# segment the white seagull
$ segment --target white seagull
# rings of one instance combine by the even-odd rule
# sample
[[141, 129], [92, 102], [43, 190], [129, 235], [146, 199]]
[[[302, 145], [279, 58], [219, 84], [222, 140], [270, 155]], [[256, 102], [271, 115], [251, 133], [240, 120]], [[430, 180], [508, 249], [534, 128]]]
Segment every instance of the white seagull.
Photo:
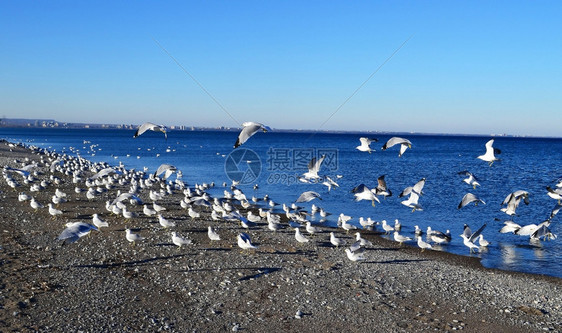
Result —
[[375, 196], [376, 189], [371, 190], [365, 185], [364, 184], [360, 184], [351, 191], [353, 192], [355, 197], [355, 201], [368, 200], [372, 202], [372, 206], [375, 207], [375, 201], [379, 202], [380, 203], [379, 199]]
[[309, 239], [307, 238], [301, 233], [299, 228], [295, 228], [295, 239], [300, 243], [305, 243], [309, 242]]
[[345, 244], [345, 241], [342, 239], [335, 236], [334, 232], [331, 232], [330, 235], [330, 243], [335, 246], [338, 247]]
[[135, 245], [137, 241], [140, 241], [144, 239], [145, 238], [141, 236], [132, 232], [131, 230], [127, 228], [126, 231], [126, 239], [134, 245]]
[[319, 193], [312, 191], [305, 191], [307, 192], [303, 192], [296, 201], [298, 203], [304, 202], [308, 202], [313, 200], [317, 198], [321, 200], [322, 200]]
[[71, 243], [75, 242], [84, 236], [89, 234], [93, 230], [99, 230], [95, 226], [82, 222], [70, 222], [66, 224], [66, 229], [64, 229], [62, 233], [58, 236], [57, 240], [62, 240], [66, 243]]
[[220, 235], [210, 226], [208, 226], [208, 238], [212, 241], [217, 241], [221, 240]]
[[181, 248], [184, 245], [188, 245], [192, 244], [192, 241], [186, 238], [184, 238], [180, 236], [178, 236], [176, 232], [172, 232], [172, 243]]
[[168, 164], [161, 164], [158, 168], [156, 172], [154, 174], [155, 177], [160, 175], [160, 174], [164, 173], [164, 179], [166, 179], [170, 176], [175, 172], [177, 171], [177, 168], [175, 166]]
[[474, 205], [478, 205], [478, 202], [482, 202], [480, 203], [485, 204], [485, 202], [471, 193], [466, 193], [468, 194], [465, 194], [458, 206], [457, 209], [460, 209], [469, 204], [473, 202], [476, 204]]
[[470, 172], [466, 170], [464, 171], [458, 172], [458, 175], [465, 176], [468, 178], [463, 179], [464, 182], [470, 185], [475, 189], [476, 189], [476, 186], [480, 186], [480, 184], [478, 181], [478, 180], [475, 175]]
[[148, 130], [150, 130], [164, 133], [166, 140], [167, 138], [167, 132], [166, 134], [167, 129], [165, 126], [161, 125], [157, 125], [153, 123], [149, 122], [145, 122], [147, 123], [142, 124], [137, 130], [132, 138], [136, 138], [141, 135]]
[[243, 127], [234, 146], [235, 149], [244, 143], [252, 136], [261, 129], [264, 132], [271, 131], [271, 128], [267, 126], [260, 123], [252, 122], [244, 122], [242, 125]]
[[350, 250], [352, 249], [346, 248], [345, 251], [347, 256], [349, 260], [356, 262], [356, 261], [360, 261], [365, 260], [364, 253], [365, 253], [365, 249], [364, 248], [360, 248], [355, 251]]
[[483, 155], [478, 156], [477, 158], [482, 160], [488, 162], [490, 166], [496, 161], [499, 160], [495, 155], [496, 154], [501, 154], [501, 151], [498, 149], [493, 147], [494, 139], [492, 139], [487, 142], [485, 146], [486, 148], [486, 153]]
[[306, 182], [310, 180], [314, 180], [315, 181], [321, 178], [318, 174], [318, 173], [320, 169], [321, 165], [325, 158], [325, 155], [323, 155], [319, 158], [313, 157], [308, 164], [308, 171], [301, 176], [300, 179], [302, 181], [304, 180]]
[[360, 137], [359, 139], [361, 143], [361, 145], [357, 146], [356, 149], [363, 152], [367, 152], [371, 153], [375, 149], [371, 149], [370, 144], [373, 142], [378, 142], [378, 139], [374, 138]]
[[466, 225], [464, 227], [463, 234], [462, 232], [461, 236], [463, 239], [463, 244], [469, 248], [470, 249], [470, 253], [473, 253], [473, 250], [479, 250], [479, 248], [475, 243], [477, 239], [482, 232], [486, 226], [486, 224], [483, 224], [478, 230], [473, 233], [472, 233], [470, 228]]
[[409, 148], [411, 148], [412, 144], [408, 139], [397, 137], [392, 137], [383, 145], [382, 150], [385, 150], [395, 145], [400, 144], [400, 148], [399, 157], [401, 157], [405, 151]]
[[248, 234], [244, 233], [240, 233], [237, 237], [237, 243], [240, 248], [244, 250], [254, 249], [258, 248], [252, 244], [251, 241], [250, 237]]

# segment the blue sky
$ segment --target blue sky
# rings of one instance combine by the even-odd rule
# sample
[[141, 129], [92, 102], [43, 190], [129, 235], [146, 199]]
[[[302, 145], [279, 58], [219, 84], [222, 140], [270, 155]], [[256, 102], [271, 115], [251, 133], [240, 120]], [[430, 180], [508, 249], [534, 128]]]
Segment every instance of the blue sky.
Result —
[[562, 5], [555, 1], [522, 2], [403, 1], [350, 2], [336, 1], [228, 1], [166, 2], [146, 1], [128, 2], [0, 1], [0, 117], [53, 118], [63, 122], [134, 123], [150, 122], [202, 126], [238, 126], [154, 41], [153, 37], [194, 76], [238, 121], [258, 121], [275, 128], [317, 129], [404, 41], [413, 36], [322, 128], [344, 130], [364, 130], [483, 134], [504, 133], [520, 135], [561, 136], [562, 112], [562, 27], [560, 16]]

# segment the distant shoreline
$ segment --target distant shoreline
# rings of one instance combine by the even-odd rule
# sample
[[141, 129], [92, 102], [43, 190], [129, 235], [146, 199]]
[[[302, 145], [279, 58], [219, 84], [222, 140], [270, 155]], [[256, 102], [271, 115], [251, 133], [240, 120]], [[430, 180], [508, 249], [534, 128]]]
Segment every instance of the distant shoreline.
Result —
[[[88, 123], [76, 123], [62, 122], [50, 119], [15, 119], [5, 118], [0, 120], [0, 129], [32, 128], [59, 129], [108, 130], [134, 130], [140, 125], [136, 124], [110, 124]], [[364, 135], [418, 136], [443, 136], [466, 137], [522, 138], [539, 139], [562, 139], [562, 137], [540, 136], [533, 136], [502, 134], [478, 134], [456, 133], [437, 133], [415, 132], [374, 131], [331, 130], [299, 129], [278, 129], [274, 128], [273, 131], [280, 133], [299, 133], [312, 134], [316, 133], [335, 134]], [[241, 128], [224, 126], [214, 127], [204, 127], [181, 125], [168, 126], [169, 132], [182, 131], [180, 132], [203, 131], [238, 132]]]

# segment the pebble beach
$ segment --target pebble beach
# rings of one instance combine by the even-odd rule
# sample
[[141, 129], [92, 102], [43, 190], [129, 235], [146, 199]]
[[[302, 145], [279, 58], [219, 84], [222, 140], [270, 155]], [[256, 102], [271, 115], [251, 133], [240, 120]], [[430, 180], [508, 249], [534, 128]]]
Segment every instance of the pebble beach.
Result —
[[[285, 229], [270, 231], [265, 221], [245, 230], [235, 221], [212, 221], [210, 208], [198, 207], [201, 217], [193, 218], [179, 205], [184, 195], [180, 190], [165, 196], [157, 202], [166, 208], [162, 215], [176, 225], [170, 228], [161, 227], [156, 216], [144, 216], [142, 206], [126, 205], [135, 216], [129, 219], [107, 212], [105, 203], [116, 199], [118, 191], [128, 192], [129, 184], [116, 185], [89, 200], [85, 192], [75, 193], [75, 187], [87, 188], [83, 183], [74, 183], [72, 175], [50, 170], [50, 162], [56, 157], [44, 151], [2, 141], [0, 145], [0, 166], [18, 168], [36, 161], [37, 183], [44, 179], [49, 184], [37, 192], [32, 192], [19, 175], [10, 173], [20, 186], [13, 188], [0, 178], [0, 332], [33, 331], [97, 332], [120, 331], [223, 332], [227, 331], [260, 332], [268, 331], [383, 332], [448, 332], [460, 330], [470, 332], [562, 332], [562, 280], [558, 278], [483, 268], [477, 258], [430, 250], [421, 251], [413, 241], [402, 245], [385, 238], [377, 231], [360, 230], [362, 237], [373, 243], [365, 249], [365, 261], [349, 261], [343, 247], [334, 247], [329, 240], [331, 231], [351, 245], [355, 238], [354, 233], [321, 226], [322, 232], [307, 236], [310, 242], [300, 243], [295, 240], [294, 231], [284, 220]], [[72, 243], [56, 240], [68, 222], [91, 222], [95, 213], [110, 224]], [[67, 201], [56, 206], [64, 213], [53, 219], [46, 207], [57, 189], [67, 194]], [[236, 237], [241, 231], [249, 234], [257, 250], [242, 250], [237, 246]], [[33, 209], [29, 202], [17, 200], [20, 192], [31, 195], [46, 208]], [[191, 244], [178, 247], [172, 243], [172, 231], [191, 240]], [[145, 238], [132, 245], [125, 237], [127, 228]], [[206, 231], [210, 225], [219, 233], [221, 240], [210, 242]], [[147, 188], [138, 194], [145, 203], [152, 203]], [[91, 170], [83, 170], [83, 180], [94, 175]], [[160, 190], [164, 181], [152, 185], [153, 190]]]

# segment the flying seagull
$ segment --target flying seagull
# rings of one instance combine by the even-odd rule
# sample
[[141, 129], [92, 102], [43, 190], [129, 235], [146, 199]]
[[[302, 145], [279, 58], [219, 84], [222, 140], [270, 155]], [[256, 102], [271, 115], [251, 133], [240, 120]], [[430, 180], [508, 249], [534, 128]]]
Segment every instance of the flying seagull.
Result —
[[470, 172], [466, 170], [464, 171], [458, 172], [458, 175], [465, 176], [468, 178], [463, 179], [464, 182], [472, 186], [473, 186], [474, 189], [476, 189], [476, 186], [480, 186], [480, 184], [478, 181], [477, 177]]
[[472, 253], [474, 249], [475, 249], [479, 250], [479, 248], [475, 243], [475, 242], [486, 226], [486, 224], [483, 224], [478, 230], [473, 233], [472, 233], [470, 228], [466, 224], [464, 227], [463, 234], [460, 235], [463, 239], [463, 244], [469, 248], [470, 249], [470, 253]]
[[406, 149], [411, 148], [412, 144], [408, 139], [397, 137], [392, 137], [382, 146], [382, 150], [385, 150], [394, 146], [394, 145], [401, 144], [400, 148], [399, 157], [401, 157], [406, 150]]
[[167, 138], [167, 132], [166, 134], [167, 129], [165, 126], [161, 125], [157, 125], [153, 123], [147, 122], [143, 124], [137, 129], [137, 130], [132, 138], [136, 138], [141, 135], [148, 130], [151, 130], [156, 132], [160, 132], [164, 133], [166, 140]]
[[325, 155], [323, 155], [319, 158], [313, 157], [308, 164], [308, 172], [305, 173], [299, 178], [302, 182], [303, 178], [305, 181], [310, 180], [317, 180], [321, 178], [318, 174], [318, 173], [320, 169], [321, 165], [325, 158]]
[[379, 202], [380, 203], [379, 199], [377, 198], [375, 194], [375, 190], [373, 190], [369, 189], [366, 185], [362, 184], [360, 184], [351, 191], [354, 193], [355, 199], [357, 201], [365, 200], [369, 200], [372, 202], [372, 206], [375, 207], [375, 201]]
[[375, 190], [376, 190], [376, 195], [380, 195], [386, 197], [384, 198], [392, 196], [392, 192], [388, 189], [385, 179], [384, 180], [385, 175], [383, 175], [377, 178], [377, 180], [378, 184]]
[[307, 192], [303, 192], [296, 201], [296, 202], [300, 203], [301, 202], [308, 202], [313, 200], [317, 198], [321, 200], [320, 195], [319, 193], [312, 191], [305, 191]]
[[483, 204], [485, 204], [485, 202], [477, 197], [473, 194], [471, 193], [467, 193], [462, 199], [457, 208], [460, 209], [469, 204], [473, 202], [475, 202], [475, 205], [477, 205], [479, 201], [480, 202]]
[[378, 142], [378, 139], [374, 138], [361, 137], [359, 139], [361, 143], [361, 145], [357, 146], [356, 149], [363, 152], [368, 152], [370, 153], [375, 150], [373, 148], [372, 150], [370, 146], [371, 142]]
[[158, 168], [156, 172], [154, 174], [155, 177], [160, 175], [160, 174], [164, 173], [164, 179], [166, 179], [170, 176], [175, 172], [177, 171], [177, 168], [175, 166], [168, 164], [161, 164]]
[[492, 139], [487, 142], [485, 146], [486, 148], [486, 153], [483, 155], [478, 156], [477, 158], [482, 160], [488, 162], [490, 166], [494, 163], [492, 162], [499, 160], [495, 155], [496, 154], [501, 154], [501, 150], [498, 149], [493, 147], [494, 139]]
[[252, 122], [244, 122], [242, 125], [243, 127], [242, 131], [241, 131], [235, 144], [234, 143], [234, 148], [238, 147], [244, 143], [252, 136], [261, 129], [264, 132], [271, 131], [271, 128], [267, 126], [260, 123]]

